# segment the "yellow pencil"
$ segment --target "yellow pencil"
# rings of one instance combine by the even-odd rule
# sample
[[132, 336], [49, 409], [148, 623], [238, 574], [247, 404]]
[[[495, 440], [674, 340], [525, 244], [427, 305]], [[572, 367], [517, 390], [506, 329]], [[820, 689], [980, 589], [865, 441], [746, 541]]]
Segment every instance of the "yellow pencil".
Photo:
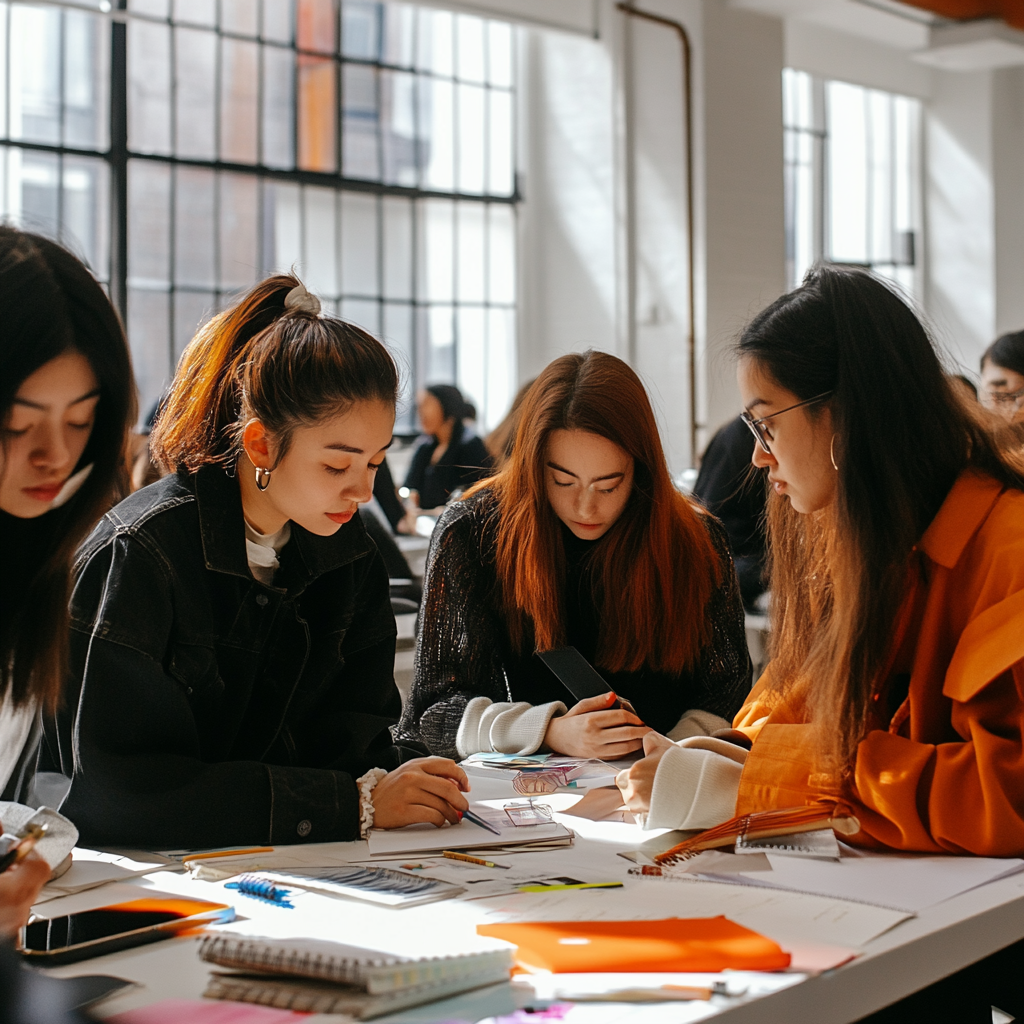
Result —
[[492, 868], [509, 869], [510, 866], [499, 864], [467, 854], [446, 850], [441, 852], [445, 858], [449, 859], [462, 861]]

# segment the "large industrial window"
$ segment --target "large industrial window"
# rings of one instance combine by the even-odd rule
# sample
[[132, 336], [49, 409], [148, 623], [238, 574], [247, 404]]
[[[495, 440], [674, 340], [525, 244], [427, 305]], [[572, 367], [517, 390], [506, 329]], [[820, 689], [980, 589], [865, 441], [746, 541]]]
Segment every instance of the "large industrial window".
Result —
[[[515, 380], [515, 220], [513, 34], [508, 24], [406, 4], [347, 0], [123, 0], [116, 4], [68, 0], [63, 4], [0, 4], [0, 114], [2, 214], [26, 226], [59, 237], [87, 259], [125, 314], [144, 406], [155, 401], [199, 323], [272, 270], [296, 268], [329, 308], [387, 340], [402, 365], [407, 392], [428, 381], [456, 381], [477, 404], [484, 426], [502, 417]], [[412, 402], [403, 403], [399, 429], [413, 427]]]
[[917, 259], [920, 246], [920, 104], [916, 100], [845, 83], [818, 79], [804, 72], [786, 69], [783, 78], [785, 157], [785, 211], [787, 275], [790, 287], [795, 287], [812, 264], [820, 259], [864, 265], [899, 283], [910, 294], [917, 292]]

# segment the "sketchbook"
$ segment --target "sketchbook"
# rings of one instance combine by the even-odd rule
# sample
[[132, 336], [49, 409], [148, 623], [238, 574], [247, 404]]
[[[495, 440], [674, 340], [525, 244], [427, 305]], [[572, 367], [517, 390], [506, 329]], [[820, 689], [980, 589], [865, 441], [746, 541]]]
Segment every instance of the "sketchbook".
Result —
[[405, 957], [331, 941], [307, 939], [274, 939], [213, 935], [203, 939], [198, 952], [202, 960], [249, 974], [314, 980], [352, 986], [374, 996], [419, 988], [459, 983], [469, 988], [496, 980], [507, 980], [512, 964], [512, 950], [503, 948], [432, 957]]

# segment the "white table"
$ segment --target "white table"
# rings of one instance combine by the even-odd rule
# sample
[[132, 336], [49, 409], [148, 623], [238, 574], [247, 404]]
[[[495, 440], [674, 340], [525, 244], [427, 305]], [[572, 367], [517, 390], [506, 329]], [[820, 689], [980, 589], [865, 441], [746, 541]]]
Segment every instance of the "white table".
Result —
[[[603, 1024], [673, 1024], [710, 1017], [730, 1023], [789, 1024], [803, 1021], [830, 1024], [855, 1021], [1024, 937], [1024, 874], [1018, 874], [986, 885], [929, 908], [863, 945], [862, 955], [850, 963], [818, 975], [728, 975], [751, 986], [750, 994], [743, 999], [641, 1006], [621, 1006], [609, 1015], [610, 1007], [596, 1003], [573, 1011], [573, 1022], [599, 1021]], [[140, 986], [103, 1003], [96, 1012], [103, 1017], [165, 998], [199, 998], [206, 984], [208, 969], [195, 955], [196, 940], [183, 937], [53, 970], [60, 976], [107, 973], [135, 981]], [[658, 880], [627, 879], [628, 862], [616, 856], [618, 850], [634, 848], [646, 837], [633, 827], [562, 817], [565, 824], [575, 824], [590, 837], [578, 836], [575, 849], [519, 857], [558, 857], [561, 873], [616, 871], [630, 886], [657, 885], [663, 895], [662, 916], [702, 916], [686, 913], [687, 895], [710, 883], [671, 883]], [[447, 934], [472, 933], [474, 923], [483, 919], [480, 904], [455, 901], [398, 911], [324, 897], [330, 903], [331, 924], [340, 939], [356, 942], [380, 928], [436, 933], [439, 949]], [[386, 1022], [474, 1021], [506, 1013], [536, 1001], [531, 988], [519, 983], [491, 987], [382, 1019]], [[227, 895], [221, 886], [167, 872], [146, 875], [147, 883], [166, 891], [221, 901]], [[42, 906], [49, 916], [125, 898], [119, 886], [83, 893]], [[281, 928], [285, 910], [235, 898], [235, 907], [263, 928]], [[508, 797], [511, 788], [495, 781], [474, 778], [474, 796], [480, 799]], [[331, 850], [347, 861], [367, 858], [365, 843], [333, 844]]]

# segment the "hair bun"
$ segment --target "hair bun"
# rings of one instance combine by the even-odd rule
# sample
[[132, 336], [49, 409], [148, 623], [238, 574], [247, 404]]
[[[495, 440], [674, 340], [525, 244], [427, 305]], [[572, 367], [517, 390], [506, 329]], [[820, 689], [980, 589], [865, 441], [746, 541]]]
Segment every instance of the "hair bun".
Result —
[[321, 312], [321, 304], [318, 298], [307, 290], [305, 286], [300, 283], [288, 292], [284, 300], [284, 306], [287, 311], [299, 311], [307, 313], [313, 316], [319, 316]]

